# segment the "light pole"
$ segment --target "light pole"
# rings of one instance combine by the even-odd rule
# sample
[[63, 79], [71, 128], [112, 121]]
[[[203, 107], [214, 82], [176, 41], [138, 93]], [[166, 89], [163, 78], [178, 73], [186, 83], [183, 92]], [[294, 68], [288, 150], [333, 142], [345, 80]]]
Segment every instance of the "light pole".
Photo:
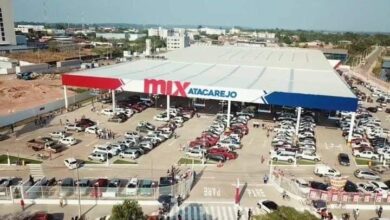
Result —
[[77, 185], [78, 189], [78, 206], [79, 204], [78, 210], [79, 214], [78, 215], [80, 220], [81, 218], [81, 198], [80, 185], [79, 170], [78, 163], [77, 165], [76, 171], [77, 173], [77, 177], [78, 187]]
[[9, 167], [10, 165], [10, 161], [9, 152], [7, 148], [7, 163]]
[[106, 165], [109, 166], [109, 154], [108, 150], [106, 150], [106, 154], [107, 156], [106, 161]]

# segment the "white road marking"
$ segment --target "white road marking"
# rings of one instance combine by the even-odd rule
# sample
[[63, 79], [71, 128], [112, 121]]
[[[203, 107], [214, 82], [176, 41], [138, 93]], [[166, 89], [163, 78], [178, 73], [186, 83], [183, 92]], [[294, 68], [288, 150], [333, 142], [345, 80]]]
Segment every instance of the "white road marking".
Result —
[[201, 179], [214, 179], [217, 177], [213, 176], [202, 176]]

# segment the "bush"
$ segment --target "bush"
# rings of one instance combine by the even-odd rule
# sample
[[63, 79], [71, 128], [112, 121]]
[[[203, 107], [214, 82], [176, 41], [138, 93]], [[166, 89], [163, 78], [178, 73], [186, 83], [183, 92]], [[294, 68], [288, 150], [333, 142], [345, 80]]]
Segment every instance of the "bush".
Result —
[[113, 206], [111, 215], [110, 220], [139, 220], [146, 219], [146, 216], [144, 216], [142, 209], [139, 205], [137, 201], [133, 200], [124, 200], [123, 204]]

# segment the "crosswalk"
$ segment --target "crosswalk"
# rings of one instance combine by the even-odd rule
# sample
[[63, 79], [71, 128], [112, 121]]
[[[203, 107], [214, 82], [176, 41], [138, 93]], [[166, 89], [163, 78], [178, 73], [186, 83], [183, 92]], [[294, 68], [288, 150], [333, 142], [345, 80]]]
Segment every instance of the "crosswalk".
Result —
[[[191, 203], [189, 204], [183, 204], [179, 207], [175, 206], [170, 210], [169, 216], [171, 220], [178, 220], [177, 216], [180, 214], [183, 220], [237, 220], [238, 207], [234, 205], [227, 205], [205, 204]], [[252, 210], [253, 215], [265, 214], [261, 210], [256, 207], [241, 207], [241, 212], [242, 214], [241, 219], [244, 220], [248, 219], [248, 214], [249, 208]]]
[[262, 198], [266, 197], [265, 193], [264, 193], [263, 189], [259, 188], [250, 188], [245, 190], [247, 194], [249, 197], [258, 198]]
[[43, 172], [41, 164], [28, 164], [30, 171], [30, 175], [35, 179], [41, 179], [45, 176]]

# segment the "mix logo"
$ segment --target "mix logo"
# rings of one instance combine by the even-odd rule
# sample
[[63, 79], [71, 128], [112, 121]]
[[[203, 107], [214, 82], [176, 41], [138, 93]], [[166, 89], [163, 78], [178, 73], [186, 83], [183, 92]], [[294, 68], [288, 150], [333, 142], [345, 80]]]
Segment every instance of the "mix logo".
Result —
[[238, 94], [234, 91], [219, 89], [210, 89], [206, 88], [192, 87], [190, 82], [184, 82], [167, 80], [149, 79], [144, 79], [144, 93], [153, 94], [159, 94], [176, 96], [187, 97], [187, 96], [192, 97], [203, 97], [207, 98], [207, 97], [230, 98], [236, 98]]
[[203, 196], [206, 197], [220, 197], [221, 195], [221, 190], [219, 188], [211, 187], [204, 187], [204, 188]]

